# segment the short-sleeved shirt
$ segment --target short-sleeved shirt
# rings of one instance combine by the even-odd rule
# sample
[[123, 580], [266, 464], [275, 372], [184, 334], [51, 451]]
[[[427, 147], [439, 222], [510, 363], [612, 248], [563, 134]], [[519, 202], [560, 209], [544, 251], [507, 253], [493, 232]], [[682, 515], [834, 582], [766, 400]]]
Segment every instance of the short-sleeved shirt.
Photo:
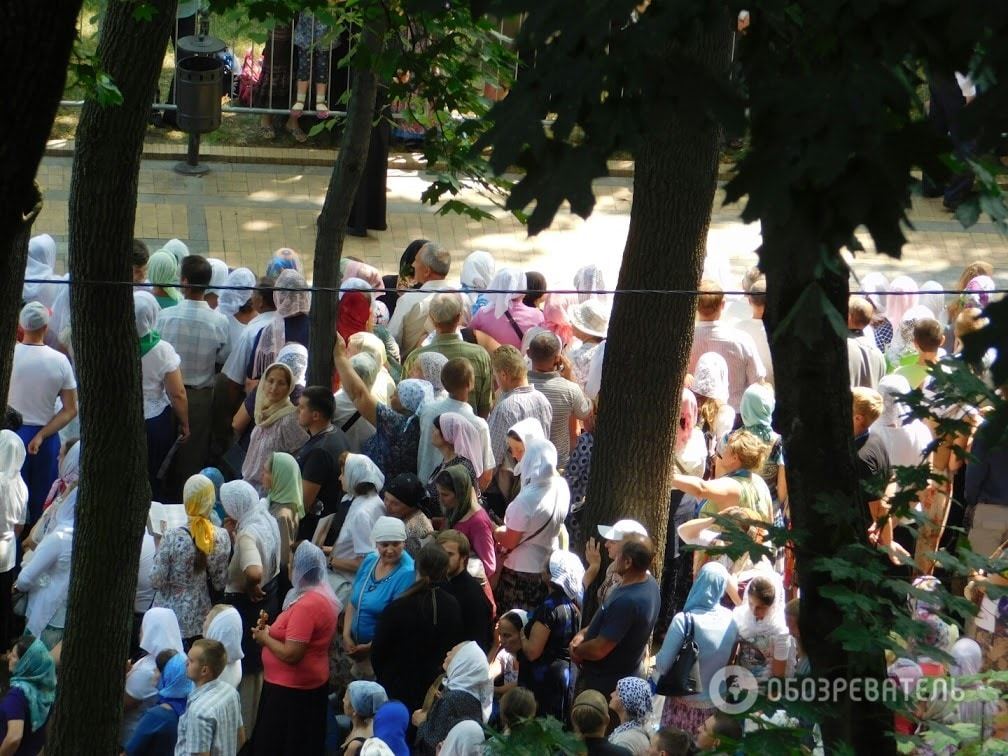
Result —
[[507, 448], [507, 433], [512, 426], [521, 420], [532, 417], [538, 420], [542, 426], [544, 434], [548, 437], [552, 422], [552, 408], [546, 397], [530, 385], [518, 387], [499, 396], [497, 403], [488, 417], [488, 423], [494, 458], [497, 463], [501, 461]]
[[365, 557], [374, 551], [374, 545], [370, 535], [376, 520], [385, 514], [384, 504], [376, 494], [358, 496], [353, 499], [337, 539], [333, 546], [332, 557], [336, 559], [350, 560], [359, 557]]
[[24, 425], [33, 426], [46, 426], [56, 413], [55, 406], [61, 391], [78, 388], [69, 361], [65, 355], [47, 346], [17, 343], [15, 346], [7, 405], [21, 413]]
[[547, 565], [551, 553], [559, 547], [558, 535], [569, 510], [570, 494], [566, 482], [558, 474], [545, 481], [539, 481], [523, 487], [517, 497], [508, 506], [503, 520], [508, 529], [523, 533], [521, 543], [508, 554], [503, 566], [517, 572], [528, 573], [540, 573]]
[[301, 472], [302, 479], [320, 486], [316, 500], [322, 504], [321, 509], [326, 513], [338, 505], [344, 493], [340, 481], [339, 459], [343, 452], [350, 451], [348, 440], [339, 428], [331, 427], [329, 429], [310, 437], [296, 456]]
[[195, 388], [213, 387], [217, 364], [226, 360], [229, 343], [229, 330], [226, 316], [210, 307], [205, 301], [183, 300], [175, 307], [164, 310], [158, 316], [157, 329], [163, 338], [173, 345], [180, 358], [183, 377], [186, 385]]
[[337, 627], [337, 614], [334, 605], [319, 592], [308, 591], [282, 613], [270, 627], [270, 637], [280, 641], [296, 641], [308, 644], [306, 652], [300, 661], [293, 665], [281, 661], [265, 646], [262, 651], [264, 678], [267, 682], [285, 687], [306, 690], [315, 689], [326, 683], [329, 676], [328, 649]]
[[258, 315], [246, 325], [240, 339], [235, 343], [231, 345], [230, 353], [221, 372], [230, 380], [243, 387], [246, 376], [246, 368], [254, 352], [254, 345], [263, 328], [267, 326], [273, 319], [274, 311], [268, 311]]
[[557, 467], [561, 469], [566, 468], [570, 454], [570, 418], [572, 414], [579, 419], [584, 419], [591, 413], [592, 405], [578, 384], [564, 378], [557, 371], [549, 372], [528, 371], [528, 379], [530, 384], [546, 397], [552, 407], [552, 419], [549, 431], [549, 440], [555, 445], [558, 460]]
[[543, 312], [537, 308], [526, 305], [519, 298], [510, 302], [506, 311], [510, 318], [505, 315], [497, 317], [492, 306], [488, 305], [477, 312], [470, 321], [470, 327], [484, 332], [503, 345], [508, 344], [520, 350], [524, 335], [533, 327], [541, 326], [544, 320]]
[[357, 572], [350, 595], [350, 601], [354, 607], [352, 633], [354, 640], [358, 643], [369, 643], [374, 636], [378, 617], [385, 608], [415, 582], [414, 563], [412, 557], [404, 551], [396, 568], [382, 579], [376, 579], [374, 573], [380, 556], [373, 552], [366, 557]]
[[178, 369], [181, 365], [179, 356], [170, 343], [162, 339], [141, 358], [143, 408], [145, 420], [154, 418], [161, 414], [170, 404], [165, 389], [164, 380], [166, 375]]
[[[403, 366], [403, 375], [409, 375], [413, 364], [420, 354], [427, 352], [437, 352], [449, 359], [462, 357], [467, 360], [473, 368], [474, 376], [474, 387], [468, 397], [468, 403], [474, 413], [485, 415], [490, 410], [492, 387], [492, 375], [490, 357], [486, 350], [477, 344], [465, 341], [460, 333], [435, 334], [428, 345], [419, 347], [408, 355]], [[459, 411], [457, 410], [441, 410], [445, 411]]]
[[[856, 459], [856, 469], [861, 489], [861, 498], [866, 504], [878, 498], [888, 481], [890, 473], [890, 461], [883, 440], [878, 435], [869, 432], [855, 439]], [[865, 490], [866, 485], [870, 490]]]
[[179, 716], [169, 707], [161, 705], [156, 705], [147, 710], [137, 725], [131, 737], [124, 748], [127, 756], [172, 756], [175, 752], [175, 747], [178, 734]]
[[362, 450], [384, 474], [387, 481], [402, 473], [409, 472], [415, 474], [417, 466], [417, 453], [420, 436], [420, 423], [417, 417], [403, 415], [386, 405], [378, 403], [376, 407], [376, 433], [364, 443]]
[[[234, 756], [238, 748], [237, 736], [242, 723], [240, 699], [235, 688], [217, 678], [197, 688], [189, 696], [186, 712], [181, 717], [178, 724], [178, 735], [175, 751], [175, 756], [188, 756], [195, 753], [209, 753], [213, 756]], [[269, 652], [264, 650], [264, 659]]]
[[41, 727], [30, 721], [30, 712], [27, 700], [23, 692], [18, 687], [12, 687], [4, 695], [0, 702], [0, 724], [2, 728], [0, 732], [0, 742], [6, 735], [8, 722], [20, 720], [25, 724], [21, 743], [15, 753], [16, 756], [33, 756], [40, 753], [45, 744], [46, 731], [43, 722]]
[[[533, 624], [539, 622], [550, 630], [549, 637], [540, 657], [534, 662], [528, 663], [534, 673], [547, 667], [558, 659], [569, 659], [569, 644], [580, 628], [580, 612], [576, 604], [562, 591], [551, 585], [551, 591], [543, 603], [532, 612], [525, 627], [526, 637], [530, 636]], [[522, 669], [527, 665], [523, 662]]]
[[582, 662], [582, 676], [584, 687], [597, 690], [608, 696], [614, 689], [619, 679], [630, 676], [644, 677], [643, 664], [647, 647], [660, 609], [660, 593], [658, 584], [649, 574], [643, 582], [621, 586], [610, 593], [606, 600], [598, 609], [585, 633], [585, 641], [600, 637], [616, 643], [612, 651], [600, 660]]

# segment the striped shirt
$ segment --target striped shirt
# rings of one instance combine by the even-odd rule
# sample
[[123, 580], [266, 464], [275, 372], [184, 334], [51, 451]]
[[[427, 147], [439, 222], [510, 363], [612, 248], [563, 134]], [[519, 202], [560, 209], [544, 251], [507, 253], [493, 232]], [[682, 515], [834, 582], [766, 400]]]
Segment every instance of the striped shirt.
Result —
[[212, 309], [205, 301], [182, 300], [176, 306], [162, 310], [158, 316], [157, 329], [162, 338], [172, 345], [180, 357], [182, 377], [185, 385], [195, 388], [207, 388], [213, 386], [216, 373], [216, 365], [225, 361], [229, 346], [229, 327], [226, 316]]
[[528, 378], [532, 386], [546, 397], [552, 407], [552, 419], [549, 431], [549, 440], [556, 446], [558, 461], [558, 469], [566, 468], [570, 454], [570, 418], [572, 414], [579, 419], [585, 419], [591, 412], [591, 403], [577, 384], [564, 378], [556, 371], [547, 372], [529, 371]]
[[179, 719], [175, 756], [187, 756], [198, 753], [209, 753], [213, 756], [234, 756], [238, 750], [238, 732], [243, 725], [240, 701], [237, 691], [234, 687], [218, 678], [194, 689], [189, 696], [186, 710]]
[[497, 403], [491, 412], [487, 420], [489, 427], [492, 450], [495, 462], [500, 465], [507, 447], [507, 432], [518, 421], [531, 417], [538, 419], [542, 425], [544, 433], [548, 438], [552, 421], [552, 408], [547, 398], [540, 392], [530, 385], [524, 385], [499, 395]]
[[766, 377], [766, 371], [752, 338], [747, 333], [718, 321], [698, 321], [695, 326], [694, 338], [689, 361], [689, 372], [693, 373], [700, 356], [709, 352], [720, 354], [726, 361], [728, 368], [729, 405], [734, 408], [739, 408], [743, 392], [751, 385], [760, 381]]

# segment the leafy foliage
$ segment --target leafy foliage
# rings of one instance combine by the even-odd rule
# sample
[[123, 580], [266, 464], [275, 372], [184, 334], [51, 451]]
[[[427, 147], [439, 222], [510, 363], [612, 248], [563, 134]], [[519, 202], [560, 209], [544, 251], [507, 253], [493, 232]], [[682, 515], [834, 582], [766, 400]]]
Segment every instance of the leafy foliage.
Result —
[[488, 727], [488, 735], [486, 743], [486, 753], [495, 756], [540, 756], [544, 754], [578, 754], [582, 752], [582, 742], [572, 734], [564, 730], [562, 723], [551, 716], [523, 721], [511, 728], [507, 734], [492, 731]]

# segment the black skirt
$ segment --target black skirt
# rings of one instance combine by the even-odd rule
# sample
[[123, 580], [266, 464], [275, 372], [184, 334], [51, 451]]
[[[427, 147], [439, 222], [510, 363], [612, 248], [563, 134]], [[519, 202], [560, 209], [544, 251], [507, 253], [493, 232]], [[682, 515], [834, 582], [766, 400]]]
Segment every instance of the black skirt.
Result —
[[328, 683], [314, 689], [297, 689], [264, 682], [252, 744], [252, 753], [256, 756], [320, 756], [325, 752], [325, 744], [328, 698]]
[[264, 600], [257, 602], [252, 602], [245, 593], [225, 593], [225, 602], [234, 607], [240, 614], [243, 627], [246, 631], [242, 635], [241, 645], [244, 656], [242, 663], [243, 675], [259, 673], [263, 668], [261, 657], [261, 647], [255, 642], [250, 631], [258, 622], [260, 611], [266, 611], [268, 615], [270, 624], [274, 621], [279, 613], [280, 603], [278, 592], [278, 576], [268, 582], [262, 589], [266, 595]]

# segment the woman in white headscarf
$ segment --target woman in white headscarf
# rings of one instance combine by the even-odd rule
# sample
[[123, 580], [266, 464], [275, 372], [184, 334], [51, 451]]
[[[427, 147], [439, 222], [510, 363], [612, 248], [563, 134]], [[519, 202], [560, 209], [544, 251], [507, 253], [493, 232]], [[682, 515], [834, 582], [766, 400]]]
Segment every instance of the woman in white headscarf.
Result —
[[140, 648], [146, 654], [135, 662], [126, 674], [124, 703], [125, 711], [120, 733], [120, 744], [128, 742], [144, 712], [156, 703], [158, 694], [156, 657], [163, 651], [171, 650], [181, 654], [185, 653], [179, 625], [175, 615], [170, 608], [156, 607], [147, 610], [143, 617], [140, 634]]
[[274, 298], [276, 309], [273, 320], [260, 331], [254, 353], [251, 379], [258, 379], [267, 367], [275, 362], [283, 346], [289, 342], [308, 344], [308, 315], [311, 304], [311, 293], [305, 280], [300, 272], [293, 270], [284, 270], [276, 280]]
[[894, 327], [902, 321], [904, 313], [912, 307], [918, 304], [919, 296], [918, 286], [913, 279], [904, 275], [895, 277], [889, 284], [886, 295], [885, 308], [887, 317]]
[[211, 265], [211, 280], [204, 299], [213, 310], [219, 308], [219, 298], [222, 293], [218, 287], [226, 285], [229, 274], [228, 266], [224, 261], [217, 258], [207, 258], [207, 262]]
[[751, 573], [741, 605], [734, 609], [734, 619], [738, 631], [739, 649], [735, 663], [749, 671], [760, 682], [766, 682], [771, 676], [781, 677], [785, 674], [790, 646], [790, 637], [786, 621], [785, 610], [786, 598], [781, 577], [771, 569], [761, 565]]
[[439, 756], [475, 756], [483, 751], [481, 747], [485, 740], [485, 736], [482, 726], [470, 720], [465, 720], [454, 726], [440, 745]]
[[351, 358], [362, 353], [369, 354], [375, 361], [378, 368], [376, 377], [371, 384], [370, 392], [377, 403], [388, 404], [396, 388], [396, 383], [389, 371], [389, 361], [387, 347], [378, 336], [370, 332], [362, 331], [352, 335], [346, 344], [346, 353]]
[[226, 288], [219, 291], [217, 309], [227, 317], [229, 333], [229, 343], [232, 349], [236, 346], [244, 333], [246, 325], [256, 314], [252, 306], [252, 295], [256, 282], [255, 275], [250, 269], [242, 267], [236, 269], [228, 274], [224, 282]]
[[[975, 725], [980, 728], [979, 742], [983, 742], [993, 734], [995, 717], [1000, 711], [1000, 693], [994, 688], [978, 682], [957, 682], [956, 687], [965, 689], [970, 694], [952, 710], [953, 716], [950, 723], [966, 723]], [[953, 659], [950, 671], [953, 679], [974, 677], [983, 671], [983, 651], [974, 639], [962, 638], [954, 643], [950, 652]], [[982, 700], [976, 696], [979, 691], [983, 693]]]
[[[373, 425], [363, 418], [347, 393], [345, 387], [341, 387], [334, 395], [334, 409], [332, 419], [332, 424], [341, 429], [345, 435], [350, 453], [360, 453], [365, 442], [373, 436], [376, 431]], [[378, 365], [370, 353], [362, 352], [351, 357], [350, 362], [352, 368], [366, 387], [374, 387], [378, 374]]]
[[505, 511], [504, 524], [495, 531], [495, 539], [502, 552], [506, 554], [495, 591], [497, 606], [533, 610], [546, 598], [548, 587], [541, 579], [541, 574], [548, 569], [550, 555], [559, 548], [565, 519], [569, 510], [570, 494], [567, 482], [556, 472], [556, 448], [548, 440], [532, 439], [524, 442], [524, 454], [513, 471], [521, 480], [521, 490]]
[[55, 274], [56, 254], [56, 242], [48, 233], [30, 238], [28, 245], [28, 254], [22, 296], [24, 303], [35, 301], [39, 302], [51, 310], [57, 298], [64, 287], [58, 284], [46, 282], [66, 280], [67, 276], [59, 276]]
[[218, 679], [238, 689], [243, 676], [242, 661], [244, 656], [243, 647], [243, 639], [248, 634], [241, 616], [234, 607], [224, 604], [218, 604], [213, 607], [205, 619], [203, 629], [203, 638], [219, 641], [224, 647], [227, 654], [227, 664]]
[[15, 577], [16, 541], [22, 530], [27, 514], [28, 489], [20, 474], [26, 455], [24, 443], [15, 432], [5, 429], [0, 432], [0, 517], [0, 634], [0, 644], [5, 648], [12, 635], [13, 622], [11, 588]]
[[[379, 494], [384, 485], [385, 477], [370, 458], [361, 454], [347, 454], [341, 457], [342, 468], [340, 478], [344, 494], [342, 505], [348, 508], [345, 520], [331, 549], [329, 562], [330, 568], [329, 580], [341, 602], [345, 602], [359, 567], [374, 550], [374, 543], [371, 538], [372, 530], [379, 518], [385, 515], [384, 503]], [[325, 542], [327, 532], [316, 532], [317, 542]]]
[[917, 360], [917, 353], [913, 333], [917, 322], [927, 319], [935, 319], [935, 313], [920, 304], [911, 306], [902, 313], [900, 320], [892, 320], [894, 328], [893, 338], [885, 353], [886, 359], [891, 369], [914, 364]]
[[945, 311], [945, 297], [941, 292], [945, 288], [938, 282], [933, 280], [929, 280], [920, 287], [918, 299], [918, 304], [927, 308], [935, 315], [936, 319], [940, 319]]
[[470, 322], [471, 328], [485, 333], [500, 344], [509, 344], [520, 350], [524, 335], [531, 328], [542, 325], [544, 320], [543, 312], [536, 307], [525, 305], [522, 300], [526, 293], [527, 285], [526, 276], [524, 272], [509, 268], [505, 268], [497, 271], [489, 285], [487, 295], [488, 303], [475, 314]]
[[475, 315], [483, 306], [489, 302], [487, 295], [483, 293], [490, 285], [496, 270], [496, 261], [492, 255], [484, 251], [474, 251], [467, 256], [464, 262], [460, 276], [461, 288], [467, 292], [470, 306], [470, 315]]
[[919, 419], [909, 419], [910, 408], [901, 401], [901, 397], [911, 391], [910, 384], [904, 376], [891, 374], [883, 377], [877, 388], [883, 399], [883, 412], [871, 428], [871, 432], [881, 439], [888, 453], [892, 466], [916, 466], [922, 463], [924, 453], [934, 437], [927, 425]]
[[700, 356], [694, 369], [691, 389], [696, 398], [698, 407], [698, 420], [697, 425], [703, 434], [707, 445], [707, 476], [713, 473], [713, 464], [717, 445], [733, 429], [735, 418], [735, 409], [728, 405], [729, 391], [727, 363], [721, 355], [713, 352], [709, 352]]
[[607, 301], [611, 298], [609, 294], [597, 294], [592, 292], [605, 290], [605, 280], [601, 269], [597, 265], [592, 264], [579, 268], [574, 276], [573, 283], [578, 292], [578, 303], [594, 298]]
[[471, 721], [478, 726], [488, 721], [492, 708], [493, 689], [486, 657], [475, 641], [467, 641], [454, 647], [445, 657], [444, 668], [446, 673], [440, 697], [435, 698], [428, 710], [418, 710], [413, 713], [412, 722], [417, 728], [416, 744], [417, 752], [426, 756], [434, 756], [438, 745], [460, 721]]
[[171, 254], [175, 259], [177, 264], [180, 265], [183, 259], [190, 254], [187, 245], [177, 238], [173, 238], [164, 244], [161, 250]]

